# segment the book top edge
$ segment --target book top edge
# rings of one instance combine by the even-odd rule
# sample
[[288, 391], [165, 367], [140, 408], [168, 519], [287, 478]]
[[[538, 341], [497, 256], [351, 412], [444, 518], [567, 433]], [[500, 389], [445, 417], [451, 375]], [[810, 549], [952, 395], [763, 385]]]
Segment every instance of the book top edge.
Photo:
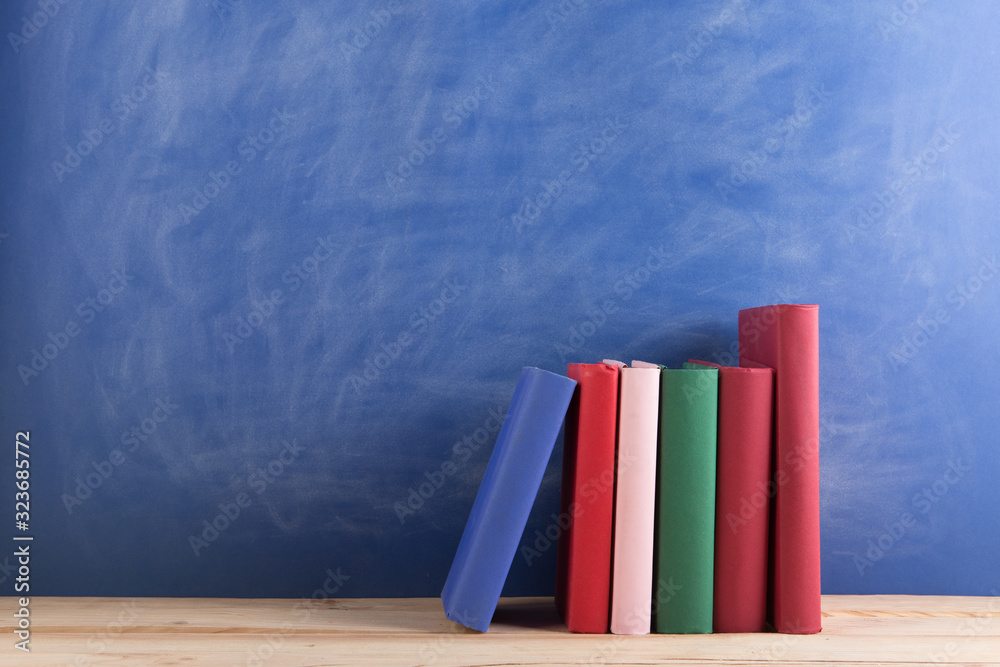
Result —
[[758, 374], [774, 374], [774, 369], [768, 366], [758, 365], [748, 367], [736, 366], [723, 366], [715, 363], [692, 359], [685, 363], [695, 364], [718, 369], [720, 373], [730, 374], [735, 373]]
[[770, 309], [785, 310], [814, 310], [819, 308], [819, 304], [773, 304], [767, 305], [741, 309], [739, 312]]

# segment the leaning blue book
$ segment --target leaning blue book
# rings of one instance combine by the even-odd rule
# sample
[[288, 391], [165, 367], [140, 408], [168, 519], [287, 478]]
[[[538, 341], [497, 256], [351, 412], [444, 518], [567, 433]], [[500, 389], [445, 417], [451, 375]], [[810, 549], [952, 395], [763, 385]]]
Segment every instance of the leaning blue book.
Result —
[[572, 379], [533, 367], [525, 367], [520, 376], [441, 595], [447, 619], [485, 633], [490, 624], [555, 443], [577, 383]]

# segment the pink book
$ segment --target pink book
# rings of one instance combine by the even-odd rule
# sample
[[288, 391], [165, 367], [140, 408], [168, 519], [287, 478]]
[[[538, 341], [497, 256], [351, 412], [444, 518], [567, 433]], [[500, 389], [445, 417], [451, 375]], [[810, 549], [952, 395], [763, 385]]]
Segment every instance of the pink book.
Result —
[[633, 367], [621, 370], [614, 536], [614, 549], [610, 629], [613, 634], [649, 634], [651, 625], [651, 596], [652, 592], [657, 440], [660, 370], [656, 365], [633, 361]]

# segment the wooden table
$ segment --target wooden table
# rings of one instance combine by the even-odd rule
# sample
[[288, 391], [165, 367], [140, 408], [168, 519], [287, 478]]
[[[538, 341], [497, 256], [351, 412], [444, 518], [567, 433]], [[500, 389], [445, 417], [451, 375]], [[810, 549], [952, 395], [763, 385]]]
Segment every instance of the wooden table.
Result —
[[569, 665], [573, 664], [666, 665], [904, 665], [952, 664], [1000, 666], [1000, 597], [823, 596], [824, 632], [811, 636], [769, 634], [658, 636], [571, 635], [558, 619], [551, 598], [504, 598], [488, 634], [480, 634], [447, 621], [438, 599], [340, 599], [315, 602], [291, 599], [65, 598], [31, 598], [31, 654], [14, 649], [12, 610], [15, 599], [5, 597], [0, 665], [148, 666], [153, 665], [241, 665], [274, 667], [336, 665]]

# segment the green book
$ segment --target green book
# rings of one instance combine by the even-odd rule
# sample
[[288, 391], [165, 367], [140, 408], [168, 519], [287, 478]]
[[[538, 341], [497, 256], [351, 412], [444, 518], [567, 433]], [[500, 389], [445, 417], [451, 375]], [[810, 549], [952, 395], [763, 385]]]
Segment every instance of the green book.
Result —
[[657, 504], [655, 554], [656, 571], [652, 604], [655, 615], [655, 631], [661, 633], [711, 633], [713, 628], [713, 599], [718, 377], [718, 369], [689, 364], [682, 369], [662, 369], [661, 376], [659, 423]]

